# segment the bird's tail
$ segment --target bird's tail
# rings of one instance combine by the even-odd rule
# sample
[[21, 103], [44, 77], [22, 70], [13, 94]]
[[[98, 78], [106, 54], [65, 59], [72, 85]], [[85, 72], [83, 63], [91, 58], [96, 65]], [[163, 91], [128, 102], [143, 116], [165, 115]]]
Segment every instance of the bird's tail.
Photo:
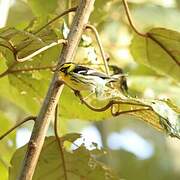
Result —
[[124, 93], [125, 94], [127, 94], [128, 88], [126, 78], [128, 75], [126, 74], [115, 74], [114, 76], [113, 74], [107, 83], [106, 86], [113, 88], [115, 88]]

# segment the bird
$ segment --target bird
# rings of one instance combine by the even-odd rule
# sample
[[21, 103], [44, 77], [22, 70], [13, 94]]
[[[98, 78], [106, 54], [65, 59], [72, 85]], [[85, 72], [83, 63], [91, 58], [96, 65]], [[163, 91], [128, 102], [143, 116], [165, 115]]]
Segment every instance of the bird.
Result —
[[120, 77], [124, 77], [125, 75], [126, 74], [121, 74], [117, 76], [117, 74], [114, 76], [109, 76], [104, 73], [100, 72], [99, 73], [96, 69], [92, 69], [88, 67], [84, 66], [71, 62], [65, 62], [67, 63], [63, 63], [59, 68], [59, 80], [63, 81], [65, 85], [66, 85], [71, 88], [74, 92], [78, 91], [80, 92], [84, 91], [88, 91], [92, 93], [95, 93], [96, 97], [100, 97], [104, 92], [105, 90], [113, 88], [112, 84], [115, 83], [121, 82], [120, 79]]

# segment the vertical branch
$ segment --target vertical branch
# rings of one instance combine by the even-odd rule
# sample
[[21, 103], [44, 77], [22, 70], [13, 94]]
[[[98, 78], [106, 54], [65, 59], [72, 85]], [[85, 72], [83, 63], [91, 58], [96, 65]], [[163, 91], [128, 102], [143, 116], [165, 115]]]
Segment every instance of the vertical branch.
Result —
[[[35, 170], [40, 153], [41, 152], [45, 137], [51, 118], [53, 118], [55, 110], [55, 108], [59, 99], [63, 86], [62, 82], [58, 82], [58, 71], [55, 71], [53, 78], [49, 87], [49, 89], [35, 123], [31, 137], [30, 141], [29, 142], [27, 150], [22, 166], [18, 180], [32, 180], [33, 175]], [[67, 61], [72, 61], [74, 57], [83, 31], [85, 26], [85, 24], [87, 24], [90, 14], [92, 10], [93, 6], [95, 0], [80, 0], [79, 5], [79, 7], [77, 8], [75, 16], [73, 20], [67, 40], [68, 42], [63, 47], [58, 62], [58, 67], [63, 63]]]

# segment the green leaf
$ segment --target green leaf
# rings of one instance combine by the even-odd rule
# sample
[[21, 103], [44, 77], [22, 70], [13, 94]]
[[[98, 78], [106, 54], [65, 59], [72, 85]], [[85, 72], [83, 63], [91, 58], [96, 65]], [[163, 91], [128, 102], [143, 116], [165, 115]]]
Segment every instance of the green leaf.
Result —
[[[10, 159], [12, 156], [12, 154], [15, 149], [15, 144], [16, 146], [15, 139], [15, 133], [12, 133], [5, 138], [0, 141], [0, 150], [1, 148], [0, 155], [0, 176], [2, 180], [6, 180], [8, 176], [8, 168]], [[12, 125], [12, 123], [8, 117], [3, 113], [5, 112], [0, 111], [0, 122], [1, 126], [0, 131], [0, 136], [6, 132]]]
[[35, 15], [38, 16], [47, 17], [49, 13], [50, 13], [54, 12], [57, 7], [57, 0], [46, 1], [42, 0], [28, 0], [28, 3], [32, 10]]
[[[0, 50], [6, 59], [2, 58], [0, 69], [1, 75], [0, 81], [4, 86], [0, 89], [1, 95], [22, 108], [24, 110], [33, 114], [37, 113], [42, 102], [48, 87], [50, 79], [52, 75], [51, 70], [56, 65], [57, 61], [60, 51], [60, 47], [56, 46], [48, 49], [47, 50], [35, 55], [34, 57], [29, 57], [40, 49], [49, 46], [50, 43], [54, 43], [57, 39], [56, 35], [53, 31], [46, 29], [39, 33], [38, 32], [38, 36], [24, 31], [20, 31], [14, 28], [4, 28], [0, 30], [0, 35], [4, 38], [0, 38], [1, 44], [7, 45], [10, 49], [14, 49], [7, 43], [10, 41], [16, 50], [16, 56], [20, 59], [26, 58], [25, 62], [16, 62], [12, 53], [7, 48], [1, 47]], [[3, 72], [7, 72], [4, 74], [3, 76]], [[4, 76], [8, 75], [8, 78]]]
[[[108, 167], [101, 163], [94, 158], [98, 156], [104, 154], [104, 151], [96, 148], [93, 150], [89, 150], [83, 145], [82, 145], [71, 152], [64, 149], [63, 151], [64, 155], [66, 170], [67, 175], [68, 179], [79, 180], [85, 178], [89, 180], [95, 180], [93, 179], [103, 180], [108, 178], [110, 180], [117, 180], [119, 179]], [[44, 180], [55, 179], [64, 180], [64, 173], [61, 154], [57, 143], [55, 137], [47, 137], [45, 141], [43, 148], [40, 155], [33, 179], [33, 180], [44, 179]], [[27, 148], [27, 144], [17, 150], [13, 156], [11, 162], [11, 166], [9, 170], [9, 180], [13, 180], [17, 179], [21, 164]], [[72, 142], [76, 137], [77, 139], [77, 134], [69, 134], [63, 138], [63, 140]]]
[[163, 6], [155, 5], [156, 2], [155, 1], [151, 4], [152, 3], [143, 3], [140, 5], [135, 5], [134, 7], [133, 5], [131, 10], [132, 16], [136, 23], [136, 26], [142, 31], [146, 30], [153, 27], [162, 27], [179, 31], [180, 21], [177, 20], [179, 19], [174, 17], [180, 17], [180, 13], [178, 9], [176, 8], [164, 8]]
[[[109, 111], [101, 112], [95, 112], [89, 109], [83, 104], [82, 105], [78, 97], [75, 97], [74, 93], [73, 93], [69, 88], [65, 87], [61, 95], [60, 102], [61, 105], [59, 106], [61, 115], [62, 116], [65, 118], [70, 119], [78, 119], [85, 120], [96, 121], [104, 119], [106, 119], [109, 117], [111, 117], [111, 113]], [[97, 107], [101, 107], [105, 105], [108, 101], [103, 102], [99, 101], [101, 102], [96, 102]]]
[[60, 102], [61, 106], [60, 107], [60, 116], [64, 118], [71, 119], [78, 119], [95, 121], [108, 119], [114, 116], [119, 116], [123, 114], [129, 115], [137, 117], [147, 123], [152, 125], [155, 129], [166, 132], [168, 134], [175, 137], [180, 138], [179, 111], [175, 110], [173, 106], [169, 104], [170, 103], [166, 101], [156, 100], [141, 99], [129, 97], [114, 97], [107, 99], [103, 100], [91, 99], [87, 99], [88, 104], [97, 109], [104, 107], [110, 102], [114, 101], [113, 110], [114, 113], [112, 114], [111, 106], [105, 110], [98, 112], [92, 110], [88, 108], [85, 104], [81, 104], [80, 100], [67, 88], [66, 87], [63, 91]]
[[168, 100], [169, 101], [161, 100], [150, 100], [144, 99], [146, 100], [139, 100], [145, 104], [148, 104], [152, 109], [154, 114], [157, 114], [159, 119], [159, 123], [157, 124], [161, 125], [161, 128], [169, 135], [173, 137], [176, 137], [180, 139], [180, 109], [174, 105]]
[[178, 32], [162, 28], [155, 28], [151, 30], [150, 30], [145, 37], [135, 34], [131, 44], [131, 52], [135, 60], [139, 63], [145, 64], [158, 72], [171, 77], [176, 80], [180, 82], [180, 57], [179, 59], [180, 51], [180, 33]]
[[90, 18], [90, 22], [92, 23], [96, 23], [97, 25], [101, 23], [106, 20], [106, 19], [108, 16], [108, 12], [107, 8], [108, 9], [110, 0], [97, 0], [99, 1], [95, 1], [94, 7], [95, 11], [93, 11]]
[[8, 175], [6, 167], [3, 165], [3, 161], [2, 163], [0, 159], [0, 174], [1, 180], [7, 180], [8, 179]]
[[176, 137], [180, 139], [180, 112], [175, 112], [178, 111], [177, 109], [173, 107], [173, 105], [168, 102], [168, 104], [164, 101], [162, 101], [154, 100], [151, 105], [154, 111], [159, 115], [160, 115], [160, 122], [164, 127], [169, 135], [173, 137]]

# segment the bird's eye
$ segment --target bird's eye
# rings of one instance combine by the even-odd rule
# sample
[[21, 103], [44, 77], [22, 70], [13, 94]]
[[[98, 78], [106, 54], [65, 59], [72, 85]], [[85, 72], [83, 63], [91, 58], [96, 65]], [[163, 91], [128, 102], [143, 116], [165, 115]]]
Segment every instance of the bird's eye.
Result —
[[63, 67], [59, 70], [62, 72], [66, 74], [67, 74], [67, 72], [69, 68], [69, 66], [67, 67]]
[[66, 68], [60, 68], [62, 69], [59, 71], [64, 72], [66, 71]]

